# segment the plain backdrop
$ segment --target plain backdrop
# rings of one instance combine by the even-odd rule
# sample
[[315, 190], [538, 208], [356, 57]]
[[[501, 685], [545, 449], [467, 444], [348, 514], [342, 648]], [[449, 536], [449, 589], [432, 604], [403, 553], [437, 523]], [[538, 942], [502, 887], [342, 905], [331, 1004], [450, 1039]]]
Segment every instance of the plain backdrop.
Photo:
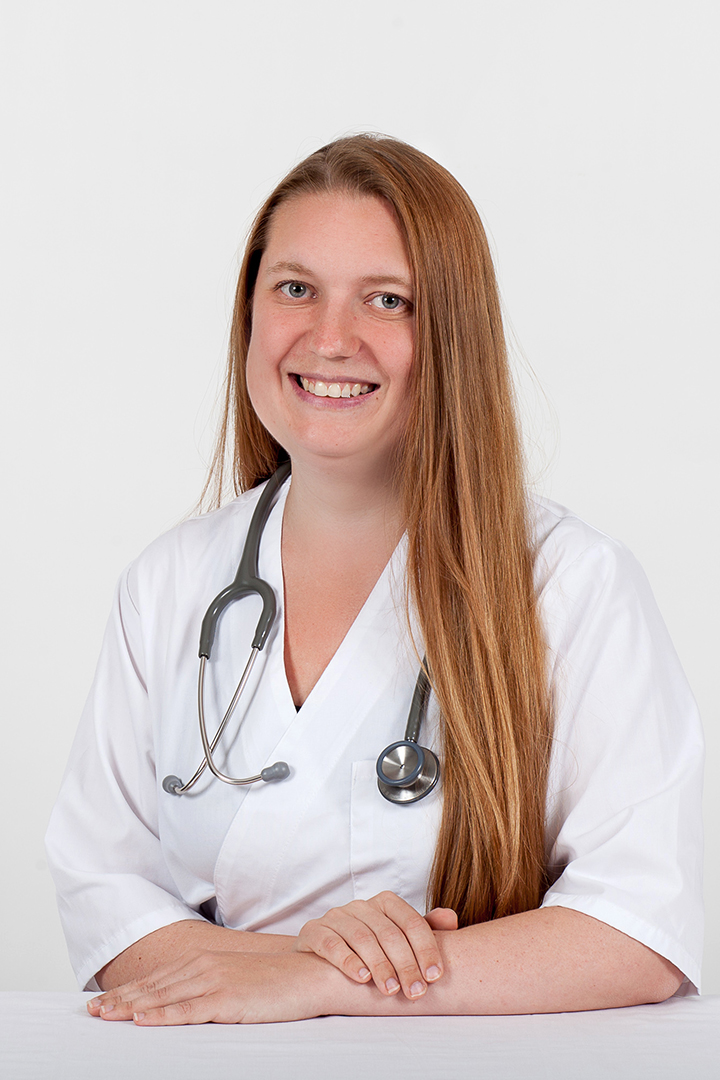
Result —
[[720, 6], [713, 0], [445, 0], [441, 3], [203, 0], [4, 0], [0, 25], [2, 348], [3, 527], [2, 592], [2, 949], [0, 989], [73, 989], [41, 839], [90, 682], [115, 581], [125, 563], [190, 510], [199, 493], [212, 442], [238, 254], [249, 221], [266, 193], [294, 162], [338, 134], [376, 129], [406, 139], [438, 159], [464, 183], [483, 215], [495, 254], [521, 392], [531, 467], [536, 486], [632, 547], [648, 574], [703, 713], [708, 747], [706, 992], [720, 993], [720, 722], [716, 689], [718, 596], [718, 127]]

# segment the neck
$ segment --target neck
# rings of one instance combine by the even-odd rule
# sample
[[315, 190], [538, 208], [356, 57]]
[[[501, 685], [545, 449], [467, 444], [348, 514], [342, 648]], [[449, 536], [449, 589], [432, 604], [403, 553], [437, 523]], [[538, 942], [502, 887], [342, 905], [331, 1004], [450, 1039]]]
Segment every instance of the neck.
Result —
[[388, 464], [384, 469], [368, 468], [333, 459], [318, 463], [293, 459], [292, 482], [285, 509], [283, 531], [290, 532], [299, 538], [322, 535], [328, 541], [337, 541], [343, 547], [354, 546], [373, 537], [373, 548], [380, 544], [387, 547], [389, 557], [404, 529], [401, 501], [392, 467]]

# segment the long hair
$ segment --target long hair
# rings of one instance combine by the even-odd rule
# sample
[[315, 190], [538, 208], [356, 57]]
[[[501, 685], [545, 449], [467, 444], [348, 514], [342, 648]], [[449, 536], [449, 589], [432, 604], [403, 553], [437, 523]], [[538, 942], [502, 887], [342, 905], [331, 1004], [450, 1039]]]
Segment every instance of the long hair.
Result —
[[317, 151], [290, 172], [263, 205], [250, 232], [235, 298], [223, 421], [205, 494], [213, 488], [218, 502], [226, 483], [228, 450], [232, 456], [232, 482], [236, 494], [268, 478], [286, 454], [257, 418], [249, 399], [245, 379], [253, 289], [274, 212], [281, 203], [303, 194], [341, 191], [381, 198], [391, 205], [407, 249], [415, 286], [415, 352], [412, 376], [412, 406], [398, 465], [408, 541], [408, 599], [421, 628], [430, 679], [441, 714], [444, 804], [428, 894], [430, 904], [456, 909], [461, 927], [539, 906], [544, 888], [544, 817], [552, 723], [546, 652], [533, 580], [534, 548], [526, 501], [521, 448], [494, 270], [481, 220], [467, 193], [445, 169], [409, 145], [383, 136], [361, 135], [339, 139]]

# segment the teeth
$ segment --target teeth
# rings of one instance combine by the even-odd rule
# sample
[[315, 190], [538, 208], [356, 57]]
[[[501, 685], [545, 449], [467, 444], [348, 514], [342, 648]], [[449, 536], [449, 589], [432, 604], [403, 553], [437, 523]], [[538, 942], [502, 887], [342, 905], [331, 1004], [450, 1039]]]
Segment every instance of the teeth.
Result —
[[300, 376], [301, 385], [306, 392], [318, 397], [345, 398], [361, 396], [370, 392], [373, 384], [363, 384], [357, 383], [353, 384], [345, 383], [341, 384], [335, 383], [328, 384], [321, 380], [310, 380]]

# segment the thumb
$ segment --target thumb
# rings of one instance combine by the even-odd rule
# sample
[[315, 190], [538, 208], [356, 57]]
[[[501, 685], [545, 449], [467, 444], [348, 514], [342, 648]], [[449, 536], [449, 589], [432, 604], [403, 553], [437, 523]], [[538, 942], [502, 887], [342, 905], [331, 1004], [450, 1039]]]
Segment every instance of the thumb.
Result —
[[450, 931], [458, 929], [458, 920], [457, 915], [453, 909], [437, 907], [433, 909], [424, 916], [431, 929], [439, 931]]

